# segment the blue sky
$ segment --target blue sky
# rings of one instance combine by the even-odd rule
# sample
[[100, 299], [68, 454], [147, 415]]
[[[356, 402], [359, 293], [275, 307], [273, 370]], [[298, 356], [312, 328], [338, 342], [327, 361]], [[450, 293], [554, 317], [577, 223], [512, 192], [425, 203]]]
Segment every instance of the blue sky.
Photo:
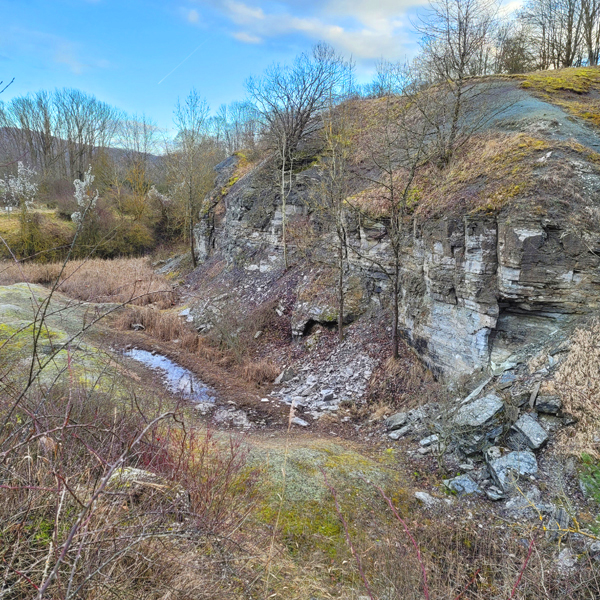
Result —
[[165, 129], [172, 128], [172, 114], [177, 98], [186, 96], [193, 86], [206, 98], [214, 112], [218, 106], [245, 97], [244, 82], [249, 75], [259, 75], [272, 61], [286, 62], [321, 39], [329, 43], [342, 54], [355, 57], [359, 80], [368, 81], [379, 57], [397, 61], [415, 53], [415, 38], [410, 32], [410, 18], [425, 0], [196, 0], [0, 0], [0, 79], [8, 80], [14, 76], [16, 81], [2, 96], [2, 100], [42, 89], [76, 87], [131, 113], [144, 113]]

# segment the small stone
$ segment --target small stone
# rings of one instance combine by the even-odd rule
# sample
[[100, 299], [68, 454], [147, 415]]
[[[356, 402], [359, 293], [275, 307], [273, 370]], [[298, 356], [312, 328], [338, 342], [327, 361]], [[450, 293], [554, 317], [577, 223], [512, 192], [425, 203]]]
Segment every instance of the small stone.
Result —
[[460, 496], [474, 494], [478, 494], [482, 492], [481, 489], [469, 475], [462, 475], [449, 480], [443, 480], [444, 485], [449, 489], [455, 492]]
[[190, 308], [186, 308], [179, 313], [179, 317], [186, 317], [190, 316], [190, 312], [191, 312]]
[[562, 407], [562, 403], [559, 397], [553, 396], [544, 395], [542, 396], [538, 396], [535, 406], [536, 411], [547, 414], [556, 415], [560, 411]]
[[541, 381], [538, 381], [534, 386], [531, 392], [529, 400], [529, 405], [532, 409], [534, 407], [541, 385]]
[[421, 440], [420, 440], [419, 444], [423, 447], [428, 447], [435, 443], [439, 442], [439, 436], [434, 434], [434, 435], [429, 436]]
[[145, 330], [145, 326], [143, 324], [139, 323], [135, 323], [131, 325], [131, 328], [135, 331], [141, 331]]
[[559, 554], [557, 558], [556, 563], [557, 570], [563, 574], [566, 574], [574, 568], [577, 562], [577, 556], [573, 554], [572, 550], [569, 548], [564, 548]]
[[409, 420], [413, 422], [417, 421], [421, 421], [427, 418], [427, 412], [425, 407], [420, 407], [410, 411], [407, 416]]
[[294, 417], [293, 419], [292, 417], [291, 423], [302, 427], [308, 427], [309, 425], [310, 424], [306, 421], [298, 417]]
[[266, 403], [270, 402], [270, 399], [268, 398], [262, 398], [261, 401], [262, 403]]
[[254, 338], [255, 340], [257, 339], [261, 336], [263, 332], [262, 331], [258, 331], [254, 334]]
[[294, 370], [290, 368], [284, 369], [276, 379], [274, 383], [277, 385], [290, 381], [296, 377], [296, 374]]
[[419, 491], [414, 494], [415, 498], [424, 504], [428, 508], [435, 506], [440, 503], [439, 499], [435, 498], [426, 492]]
[[410, 432], [412, 428], [411, 425], [407, 425], [399, 429], [393, 431], [388, 434], [388, 437], [393, 440], [397, 440], [404, 436]]
[[467, 463], [463, 463], [459, 465], [458, 468], [461, 471], [472, 471], [474, 470], [474, 466], [471, 464]]
[[498, 488], [494, 486], [491, 486], [485, 490], [486, 495], [489, 499], [493, 501], [497, 501], [504, 498], [505, 496], [503, 492]]
[[505, 371], [499, 379], [497, 385], [497, 389], [503, 390], [507, 388], [512, 386], [517, 379], [516, 375], [511, 371]]
[[405, 425], [408, 419], [408, 416], [406, 412], [401, 412], [396, 414], [389, 417], [384, 423], [387, 431], [393, 431], [399, 429]]
[[420, 447], [418, 450], [418, 452], [422, 455], [424, 455], [429, 454], [432, 448], [430, 447]]
[[333, 400], [334, 398], [334, 391], [330, 389], [326, 389], [321, 391], [321, 400], [324, 402], [329, 402]]
[[563, 540], [569, 533], [569, 529], [571, 525], [571, 517], [567, 511], [563, 508], [555, 507], [552, 513], [550, 520], [546, 529], [546, 536], [553, 541]]

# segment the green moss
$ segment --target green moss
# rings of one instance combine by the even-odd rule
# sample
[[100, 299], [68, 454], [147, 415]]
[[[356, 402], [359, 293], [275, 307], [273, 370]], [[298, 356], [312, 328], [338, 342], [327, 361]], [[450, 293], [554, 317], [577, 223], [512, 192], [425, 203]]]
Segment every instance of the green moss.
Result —
[[536, 90], [551, 94], [561, 91], [567, 91], [579, 94], [587, 94], [596, 84], [600, 84], [600, 68], [596, 67], [579, 67], [551, 71], [537, 72], [526, 75], [524, 81], [520, 84], [523, 88]]
[[[600, 126], [600, 101], [597, 96], [600, 91], [600, 67], [581, 67], [534, 73], [526, 75], [520, 86], [541, 95], [547, 101], [557, 105], [574, 115], [596, 126]], [[593, 92], [597, 97], [592, 97]]]

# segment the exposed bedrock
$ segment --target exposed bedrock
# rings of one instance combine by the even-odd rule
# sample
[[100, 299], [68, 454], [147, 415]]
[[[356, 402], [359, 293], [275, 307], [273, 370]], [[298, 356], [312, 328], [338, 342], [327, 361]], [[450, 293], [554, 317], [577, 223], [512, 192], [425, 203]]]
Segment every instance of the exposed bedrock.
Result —
[[[405, 233], [402, 266], [401, 320], [408, 340], [431, 369], [453, 376], [488, 368], [496, 369], [508, 366], [528, 345], [538, 343], [555, 332], [570, 326], [574, 319], [597, 309], [600, 298], [600, 236], [575, 230], [567, 218], [528, 215], [508, 208], [493, 216], [482, 214], [431, 219], [416, 225]], [[224, 211], [215, 224], [202, 223], [196, 230], [200, 258], [204, 259], [212, 252], [221, 253], [232, 263], [259, 274], [281, 268], [281, 211], [275, 189], [264, 185], [262, 170], [256, 169], [226, 189]], [[351, 227], [350, 240], [361, 253], [350, 253], [350, 272], [346, 276], [349, 299], [345, 322], [355, 319], [371, 304], [389, 306], [389, 281], [378, 264], [391, 264], [392, 256], [381, 223], [364, 221]], [[335, 282], [322, 286], [324, 293], [309, 293], [323, 267], [306, 263], [305, 271], [311, 273], [301, 282], [292, 319], [293, 332], [299, 336], [313, 322], [334, 323], [337, 318]], [[309, 168], [298, 175], [288, 201], [287, 214], [290, 228], [312, 218], [307, 193], [318, 179], [317, 169]], [[215, 193], [223, 193], [235, 165], [231, 162], [220, 169]], [[295, 262], [304, 260], [301, 252], [295, 252]], [[322, 253], [336, 256], [330, 246]]]

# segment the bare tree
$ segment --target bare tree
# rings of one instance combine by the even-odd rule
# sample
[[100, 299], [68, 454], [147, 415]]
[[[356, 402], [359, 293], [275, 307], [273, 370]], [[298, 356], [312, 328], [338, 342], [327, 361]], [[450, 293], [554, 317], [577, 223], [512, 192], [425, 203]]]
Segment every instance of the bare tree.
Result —
[[538, 69], [569, 67], [581, 64], [583, 51], [582, 43], [585, 42], [589, 53], [593, 54], [595, 32], [598, 26], [598, 8], [594, 4], [595, 0], [528, 0], [525, 4], [519, 18], [529, 25], [531, 35], [538, 59]]
[[124, 153], [122, 158], [124, 179], [131, 191], [133, 198], [133, 214], [135, 219], [141, 219], [148, 210], [147, 201], [147, 195], [153, 183], [152, 177], [153, 157], [157, 150], [157, 128], [155, 123], [145, 115], [134, 115], [121, 121], [118, 134], [119, 144], [123, 149]]
[[[318, 196], [314, 203], [315, 209], [323, 221], [332, 228], [335, 234], [334, 251], [337, 277], [338, 317], [338, 340], [343, 341], [343, 333], [345, 302], [345, 275], [348, 259], [348, 219], [349, 207], [347, 199], [352, 192], [352, 182], [354, 178], [351, 167], [352, 141], [352, 128], [350, 114], [352, 101], [348, 99], [338, 105], [332, 103], [322, 114], [325, 145], [319, 164], [321, 182], [316, 191]], [[353, 68], [348, 64], [345, 82], [341, 85], [342, 95], [348, 98], [353, 86]]]
[[600, 50], [600, 2], [597, 0], [581, 0], [582, 35], [587, 53], [587, 64], [590, 66], [598, 66]]
[[[491, 64], [487, 56], [496, 24], [497, 0], [431, 0], [427, 11], [417, 26], [417, 30], [422, 36], [422, 53], [419, 66], [431, 83], [435, 84], [439, 100], [436, 104], [437, 117], [430, 119], [438, 134], [439, 158], [442, 164], [447, 164], [451, 158], [461, 130], [461, 120], [466, 108], [474, 103], [474, 95], [482, 96], [482, 90], [472, 84], [471, 80], [473, 76], [486, 74]], [[443, 111], [444, 119], [440, 118]]]
[[364, 201], [353, 208], [362, 213], [365, 205], [370, 211], [374, 206], [385, 230], [385, 238], [391, 249], [392, 259], [388, 261], [383, 254], [379, 259], [373, 247], [363, 243], [353, 243], [350, 250], [362, 259], [372, 263], [390, 281], [392, 312], [392, 351], [394, 359], [398, 358], [400, 335], [399, 325], [402, 290], [402, 273], [403, 246], [410, 217], [411, 204], [415, 195], [415, 180], [420, 168], [437, 154], [437, 146], [431, 134], [431, 125], [427, 116], [435, 113], [435, 105], [439, 99], [428, 89], [421, 89], [418, 80], [413, 80], [411, 70], [381, 64], [379, 68], [390, 71], [380, 79], [388, 81], [389, 89], [375, 125], [369, 124], [363, 140], [364, 147], [359, 152], [360, 159], [367, 161], [372, 167], [363, 177], [369, 186], [363, 195]]
[[231, 155], [237, 152], [245, 150], [252, 152], [255, 148], [258, 131], [258, 116], [256, 108], [251, 102], [234, 102], [229, 105], [222, 105], [219, 109], [216, 119], [215, 135], [218, 141], [224, 143], [226, 155]]
[[172, 197], [180, 197], [185, 208], [186, 222], [186, 230], [189, 240], [192, 263], [195, 269], [197, 262], [195, 248], [194, 227], [200, 212], [203, 208], [203, 200], [213, 184], [214, 177], [213, 168], [223, 157], [223, 152], [214, 138], [209, 135], [209, 106], [194, 88], [183, 103], [178, 101], [175, 111], [175, 121], [178, 131], [173, 147], [169, 149], [169, 161], [172, 184]]
[[76, 89], [65, 89], [55, 92], [54, 99], [59, 115], [60, 127], [59, 131], [61, 140], [64, 145], [66, 159], [65, 170], [68, 177], [82, 179], [88, 165], [92, 162], [96, 149], [110, 145], [117, 130], [120, 114], [115, 108], [99, 100]]
[[292, 188], [294, 164], [300, 143], [320, 125], [313, 122], [313, 118], [328, 105], [337, 94], [344, 72], [344, 62], [329, 45], [321, 43], [314, 47], [311, 53], [299, 55], [291, 66], [273, 65], [267, 69], [263, 77], [259, 79], [250, 78], [247, 83], [248, 92], [259, 112], [269, 146], [274, 152], [279, 163], [279, 181], [282, 218], [282, 241], [285, 267], [288, 265], [286, 230], [287, 220], [287, 199]]

